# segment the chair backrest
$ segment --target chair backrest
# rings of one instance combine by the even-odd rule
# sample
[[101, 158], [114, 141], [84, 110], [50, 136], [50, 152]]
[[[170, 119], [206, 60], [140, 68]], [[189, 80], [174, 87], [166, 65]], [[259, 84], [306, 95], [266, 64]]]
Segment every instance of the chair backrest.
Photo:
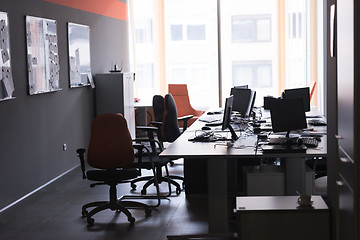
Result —
[[178, 108], [177, 110], [179, 115], [177, 116], [183, 116], [188, 115], [190, 114], [195, 115], [196, 110], [191, 106], [187, 87], [187, 84], [169, 84], [168, 87], [169, 93], [172, 94]]
[[152, 106], [153, 104], [153, 110], [156, 123], [157, 122], [162, 122], [164, 113], [164, 97], [160, 95], [156, 95], [153, 97], [153, 101]]
[[175, 101], [172, 95], [170, 94], [166, 94], [164, 100], [164, 112], [162, 128], [162, 136], [165, 142], [172, 142], [176, 140], [180, 135], [180, 131], [177, 116], [177, 110]]
[[311, 85], [310, 88], [310, 102], [314, 94], [317, 83], [318, 82], [314, 81], [309, 85]]
[[91, 136], [89, 145], [87, 158], [89, 165], [95, 168], [106, 169], [112, 169], [126, 167], [133, 163], [134, 159], [134, 153], [131, 136], [129, 132], [125, 118], [120, 114], [104, 114], [99, 116], [98, 116], [93, 120], [91, 130]]

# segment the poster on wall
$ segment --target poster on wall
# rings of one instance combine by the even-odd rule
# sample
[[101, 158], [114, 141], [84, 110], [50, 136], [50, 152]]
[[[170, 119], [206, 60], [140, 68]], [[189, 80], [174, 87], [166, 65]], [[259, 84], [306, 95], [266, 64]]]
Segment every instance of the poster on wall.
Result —
[[59, 72], [60, 68], [59, 63], [58, 47], [57, 24], [55, 20], [30, 16], [26, 16], [26, 27], [27, 49], [28, 76], [29, 86], [29, 94], [31, 95], [62, 90], [59, 86]]
[[93, 81], [91, 73], [90, 48], [90, 28], [89, 26], [68, 22], [68, 38], [69, 60], [70, 88], [92, 85], [90, 86], [94, 87]]
[[11, 99], [13, 99], [14, 85], [12, 76], [11, 65], [10, 52], [9, 29], [8, 16], [6, 12], [0, 12], [0, 51], [1, 55], [0, 62], [0, 101]]

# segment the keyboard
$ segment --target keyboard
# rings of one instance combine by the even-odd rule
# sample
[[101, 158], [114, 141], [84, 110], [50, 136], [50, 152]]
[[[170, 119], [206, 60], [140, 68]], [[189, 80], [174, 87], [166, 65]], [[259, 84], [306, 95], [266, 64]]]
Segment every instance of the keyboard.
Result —
[[308, 122], [308, 124], [315, 126], [325, 126], [327, 125], [325, 121], [321, 119], [309, 119]]
[[282, 145], [261, 145], [261, 148], [264, 154], [269, 153], [302, 153], [306, 152], [307, 147], [303, 145], [294, 145], [290, 146]]
[[304, 145], [309, 148], [314, 148], [318, 147], [318, 140], [317, 140], [314, 138], [308, 137], [304, 137], [306, 138], [301, 138]]
[[214, 122], [209, 122], [204, 125], [206, 126], [210, 126], [208, 127], [213, 126], [221, 126], [222, 125], [222, 121], [212, 121]]
[[200, 121], [208, 123], [217, 122], [222, 121], [222, 116], [202, 116], [199, 118], [199, 122]]

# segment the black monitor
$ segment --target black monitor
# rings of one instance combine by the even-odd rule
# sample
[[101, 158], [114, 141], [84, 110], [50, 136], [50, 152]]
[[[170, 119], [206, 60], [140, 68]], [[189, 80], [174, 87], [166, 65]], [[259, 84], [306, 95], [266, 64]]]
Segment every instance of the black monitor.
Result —
[[287, 99], [300, 98], [304, 101], [303, 102], [305, 112], [309, 112], [310, 110], [310, 88], [308, 87], [303, 87], [305, 88], [286, 89], [285, 89], [283, 94], [283, 98]]
[[256, 91], [252, 90], [251, 95], [251, 99], [249, 104], [248, 115], [250, 116], [252, 112], [256, 98]]
[[227, 129], [229, 129], [231, 133], [232, 140], [236, 141], [238, 137], [237, 136], [235, 132], [230, 123], [231, 121], [231, 116], [233, 104], [233, 100], [234, 98], [235, 97], [231, 96], [227, 98], [226, 98], [224, 110], [223, 117], [222, 125], [222, 129], [223, 131]]
[[231, 88], [231, 93], [229, 94], [234, 96], [234, 97], [232, 110], [235, 111], [239, 112], [242, 116], [246, 117], [250, 115], [249, 110], [249, 106], [251, 106], [252, 92], [252, 90], [251, 89], [239, 88]]
[[239, 86], [234, 86], [234, 88], [239, 88], [248, 89], [248, 85], [237, 85]]
[[270, 111], [272, 124], [272, 128], [273, 132], [287, 132], [286, 137], [289, 138], [290, 130], [298, 130], [302, 129], [307, 128], [306, 115], [305, 116], [304, 106], [303, 102], [301, 98], [295, 98], [293, 99], [272, 99], [270, 102]]

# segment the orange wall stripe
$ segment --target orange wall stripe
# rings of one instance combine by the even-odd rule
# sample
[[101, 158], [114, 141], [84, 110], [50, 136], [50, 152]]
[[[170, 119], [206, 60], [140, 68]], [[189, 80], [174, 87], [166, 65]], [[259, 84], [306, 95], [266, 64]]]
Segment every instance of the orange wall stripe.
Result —
[[44, 0], [42, 1], [49, 2], [81, 10], [106, 16], [118, 19], [128, 21], [127, 4], [122, 2], [121, 2], [117, 0]]

